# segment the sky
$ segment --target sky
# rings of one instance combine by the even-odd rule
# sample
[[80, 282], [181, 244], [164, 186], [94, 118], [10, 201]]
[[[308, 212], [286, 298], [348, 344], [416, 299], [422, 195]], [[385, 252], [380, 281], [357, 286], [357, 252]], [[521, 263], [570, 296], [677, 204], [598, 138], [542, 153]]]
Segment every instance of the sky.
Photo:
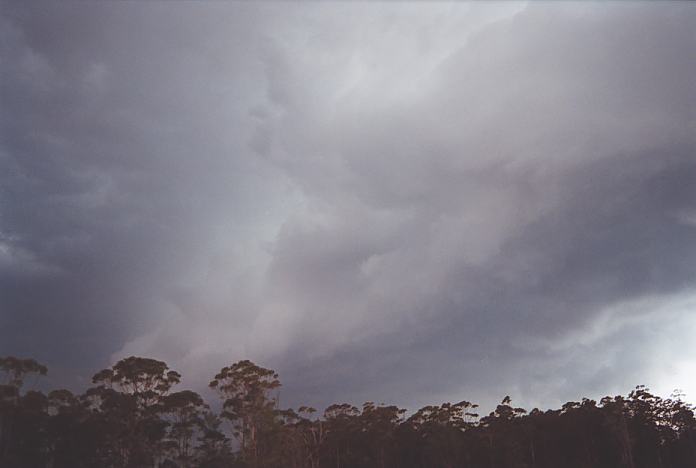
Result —
[[410, 408], [463, 399], [491, 406], [508, 394], [519, 405], [551, 407], [569, 400], [623, 393], [642, 383], [665, 397], [678, 387], [696, 402], [696, 7], [690, 3], [287, 2], [0, 2], [0, 355], [32, 356], [49, 366], [49, 384], [84, 390], [95, 372], [131, 354], [162, 359], [184, 376], [183, 386], [202, 391], [219, 368], [245, 358], [280, 372], [282, 405], [383, 402]]

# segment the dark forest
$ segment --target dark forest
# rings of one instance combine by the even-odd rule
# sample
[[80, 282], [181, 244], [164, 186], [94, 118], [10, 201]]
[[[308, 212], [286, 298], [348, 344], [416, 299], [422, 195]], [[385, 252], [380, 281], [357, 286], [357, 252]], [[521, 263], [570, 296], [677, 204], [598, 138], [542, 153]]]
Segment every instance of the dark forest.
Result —
[[139, 357], [129, 357], [93, 375], [93, 385], [79, 396], [67, 390], [44, 392], [24, 389], [26, 380], [46, 375], [49, 369], [32, 359], [0, 358], [0, 369], [4, 378], [0, 391], [0, 465], [4, 468], [154, 467], [347, 468], [455, 468], [690, 468], [696, 466], [696, 421], [692, 407], [677, 394], [666, 400], [651, 393], [641, 385], [627, 395], [565, 403], [560, 409], [528, 411], [514, 406], [508, 396], [489, 415], [480, 415], [476, 404], [466, 401], [424, 407], [410, 414], [396, 406], [366, 402], [359, 408], [349, 404], [333, 404], [320, 413], [311, 407], [281, 408], [278, 403], [281, 384], [277, 372], [244, 360], [222, 369], [208, 384], [222, 400], [222, 410], [215, 413], [197, 392], [175, 389], [182, 376], [161, 361]]

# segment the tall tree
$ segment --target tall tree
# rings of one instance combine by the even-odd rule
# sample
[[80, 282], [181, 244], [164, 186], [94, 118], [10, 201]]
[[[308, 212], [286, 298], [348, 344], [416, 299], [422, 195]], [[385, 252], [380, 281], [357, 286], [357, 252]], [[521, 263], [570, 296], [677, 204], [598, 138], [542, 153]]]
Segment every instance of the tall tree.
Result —
[[[19, 455], [10, 453], [18, 449], [23, 442], [21, 438], [21, 431], [26, 429], [26, 422], [31, 418], [34, 424], [38, 424], [38, 419], [40, 415], [41, 397], [46, 398], [37, 392], [33, 392], [22, 398], [22, 390], [25, 380], [28, 376], [45, 376], [48, 368], [33, 359], [25, 359], [12, 356], [0, 357], [0, 466], [10, 466], [10, 460]], [[24, 437], [28, 436], [25, 430]]]
[[88, 390], [86, 394], [87, 400], [100, 411], [99, 417], [108, 433], [106, 438], [112, 443], [103, 450], [102, 460], [110, 466], [136, 467], [156, 462], [166, 450], [163, 441], [168, 423], [161, 416], [164, 400], [173, 386], [180, 382], [180, 374], [169, 369], [166, 363], [153, 359], [131, 356], [118, 362], [111, 368], [102, 370], [93, 376], [93, 383], [98, 385]]
[[272, 370], [261, 367], [248, 360], [242, 360], [222, 369], [208, 385], [216, 391], [223, 400], [223, 416], [231, 422], [234, 436], [240, 441], [243, 460], [255, 467], [259, 467], [265, 456], [270, 454], [271, 448], [264, 442], [273, 434], [277, 424], [277, 396], [272, 393], [281, 386], [277, 373]]
[[169, 420], [169, 430], [167, 436], [168, 445], [172, 449], [175, 459], [182, 468], [188, 468], [192, 465], [194, 457], [193, 444], [195, 440], [195, 435], [201, 431], [204, 423], [203, 419], [210, 408], [204, 402], [200, 395], [190, 390], [183, 390], [163, 397], [161, 411]]

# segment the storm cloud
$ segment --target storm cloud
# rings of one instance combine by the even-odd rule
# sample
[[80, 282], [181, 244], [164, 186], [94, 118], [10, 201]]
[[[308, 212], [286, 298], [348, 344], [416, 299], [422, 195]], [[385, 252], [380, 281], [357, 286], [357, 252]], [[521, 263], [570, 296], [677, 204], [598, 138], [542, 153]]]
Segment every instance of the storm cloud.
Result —
[[696, 320], [696, 6], [686, 3], [455, 3], [78, 3], [2, 2], [0, 18], [0, 353], [34, 356], [69, 378], [56, 384], [86, 386], [92, 372], [132, 353], [159, 358], [183, 373], [187, 386], [203, 384], [223, 365], [247, 357], [281, 372], [285, 403], [323, 405], [337, 401], [386, 401], [408, 406], [461, 398], [489, 404], [509, 393], [519, 403], [547, 406], [569, 399], [625, 391], [642, 382], [663, 393], [678, 386], [695, 396]]

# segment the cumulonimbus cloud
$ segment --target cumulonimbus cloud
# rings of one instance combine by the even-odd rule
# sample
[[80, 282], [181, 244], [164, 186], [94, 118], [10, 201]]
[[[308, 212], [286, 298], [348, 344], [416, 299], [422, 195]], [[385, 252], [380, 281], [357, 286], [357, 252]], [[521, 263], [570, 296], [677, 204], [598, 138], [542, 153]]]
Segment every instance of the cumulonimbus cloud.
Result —
[[249, 357], [282, 371], [290, 402], [309, 397], [316, 406], [338, 399], [382, 399], [411, 405], [441, 397], [486, 400], [492, 387], [539, 405], [644, 383], [671, 384], [658, 363], [641, 357], [641, 350], [678, 361], [678, 348], [694, 325], [687, 315], [696, 269], [694, 224], [689, 221], [696, 203], [693, 60], [695, 9], [689, 5], [510, 4], [222, 5], [92, 5], [10, 4], [2, 19], [3, 82], [0, 268], [6, 350], [54, 357], [57, 365], [76, 368], [84, 347], [95, 350], [90, 366], [132, 353], [159, 356], [200, 382], [228, 361]]

